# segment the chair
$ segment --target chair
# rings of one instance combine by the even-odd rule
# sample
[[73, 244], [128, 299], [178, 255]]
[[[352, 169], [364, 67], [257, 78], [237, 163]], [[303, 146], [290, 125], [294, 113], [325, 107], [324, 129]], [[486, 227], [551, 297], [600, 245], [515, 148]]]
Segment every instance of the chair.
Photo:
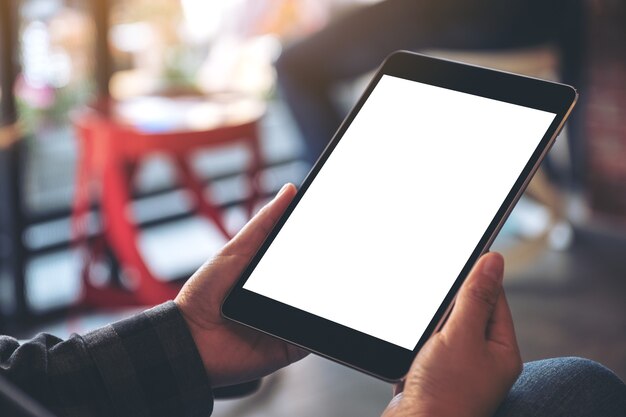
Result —
[[[108, 99], [77, 111], [72, 116], [79, 144], [76, 190], [73, 204], [72, 225], [75, 240], [83, 252], [84, 260], [82, 267], [83, 303], [90, 306], [153, 305], [175, 297], [181, 285], [165, 281], [156, 276], [146, 263], [138, 247], [139, 227], [128, 208], [132, 200], [132, 180], [139, 164], [146, 156], [158, 153], [166, 154], [173, 160], [179, 182], [194, 198], [197, 211], [212, 222], [227, 240], [232, 237], [225, 225], [220, 208], [206, 195], [204, 183], [194, 172], [189, 161], [189, 156], [198, 150], [229, 145], [243, 145], [250, 155], [246, 176], [250, 191], [246, 199], [247, 213], [250, 217], [261, 194], [257, 177], [262, 161], [258, 132], [259, 123], [264, 111], [263, 105], [256, 101], [236, 96], [203, 97], [199, 96], [181, 96], [177, 97], [146, 97], [135, 102], [118, 102]], [[132, 290], [116, 285], [97, 286], [90, 279], [90, 270], [103, 255], [105, 246], [109, 247], [124, 270], [132, 272]], [[100, 205], [103, 240], [89, 237], [89, 223], [90, 207], [97, 198]], [[192, 120], [188, 118], [189, 113], [202, 116]], [[151, 117], [157, 108], [160, 116]]]

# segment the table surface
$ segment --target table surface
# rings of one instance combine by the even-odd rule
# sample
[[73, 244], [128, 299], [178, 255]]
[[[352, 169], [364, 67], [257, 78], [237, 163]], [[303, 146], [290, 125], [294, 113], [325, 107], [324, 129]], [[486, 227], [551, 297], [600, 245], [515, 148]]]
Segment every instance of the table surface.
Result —
[[116, 124], [133, 128], [146, 133], [163, 133], [179, 131], [200, 131], [242, 124], [259, 119], [265, 113], [265, 103], [258, 98], [232, 93], [221, 93], [204, 96], [196, 95], [166, 96], [143, 96], [121, 101], [112, 101], [108, 103], [108, 110], [105, 114]]

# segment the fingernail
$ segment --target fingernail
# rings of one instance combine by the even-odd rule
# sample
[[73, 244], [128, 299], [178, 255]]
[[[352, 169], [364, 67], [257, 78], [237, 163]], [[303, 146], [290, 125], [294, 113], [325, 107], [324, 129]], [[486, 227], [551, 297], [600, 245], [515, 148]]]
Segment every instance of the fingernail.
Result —
[[284, 185], [278, 191], [272, 200], [275, 200], [283, 194], [289, 185], [289, 183], [288, 183]]
[[290, 185], [290, 183], [287, 183], [283, 185], [277, 194], [275, 198], [283, 194]]
[[501, 280], [503, 276], [503, 263], [500, 256], [487, 256], [484, 260], [482, 266], [482, 273], [494, 279]]

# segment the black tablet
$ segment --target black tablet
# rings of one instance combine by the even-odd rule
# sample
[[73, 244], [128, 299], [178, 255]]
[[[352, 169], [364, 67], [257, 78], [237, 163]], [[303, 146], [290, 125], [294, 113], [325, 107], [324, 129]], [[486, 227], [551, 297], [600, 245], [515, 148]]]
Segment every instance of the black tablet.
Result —
[[387, 58], [304, 182], [296, 196], [224, 302], [222, 312], [225, 317], [354, 368], [386, 380], [397, 381], [406, 374], [415, 355], [443, 319], [458, 290], [474, 263], [488, 248], [564, 124], [578, 96], [570, 86], [406, 52], [397, 52]]

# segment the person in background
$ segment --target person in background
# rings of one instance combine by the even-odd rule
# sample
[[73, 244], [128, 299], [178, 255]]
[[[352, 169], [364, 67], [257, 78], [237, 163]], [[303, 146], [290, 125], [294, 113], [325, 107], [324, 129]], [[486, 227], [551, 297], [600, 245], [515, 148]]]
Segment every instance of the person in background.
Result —
[[[176, 299], [84, 335], [74, 335], [65, 341], [44, 333], [22, 344], [10, 337], [0, 335], [0, 374], [60, 416], [208, 416], [213, 409], [212, 389], [255, 379], [269, 374], [306, 356], [304, 351], [277, 339], [225, 320], [220, 316], [220, 306], [227, 293], [296, 193], [294, 185], [286, 185], [215, 257], [204, 264], [182, 288]], [[427, 342], [417, 356], [405, 380], [394, 388], [395, 395], [382, 416], [474, 417], [485, 416], [588, 417], [597, 416], [616, 417], [626, 415], [626, 386], [610, 371], [597, 363], [577, 358], [565, 358], [529, 363], [522, 367], [511, 316], [502, 286], [504, 264], [501, 255], [489, 252], [479, 260], [463, 285], [446, 325]]]
[[[385, 0], [356, 10], [333, 22], [320, 31], [287, 47], [275, 63], [279, 86], [306, 144], [305, 160], [311, 165], [315, 162], [336, 131], [347, 112], [337, 101], [335, 95], [337, 86], [350, 81], [377, 68], [389, 54], [397, 50], [419, 51], [425, 49], [481, 50], [497, 51], [532, 47], [548, 44], [553, 45], [559, 56], [560, 81], [582, 89], [584, 85], [582, 64], [584, 55], [585, 0]], [[572, 166], [569, 173], [557, 173], [548, 160], [544, 165], [553, 179], [561, 181], [573, 188], [582, 183], [585, 163], [580, 112], [584, 103], [579, 103], [568, 124], [568, 136]]]

